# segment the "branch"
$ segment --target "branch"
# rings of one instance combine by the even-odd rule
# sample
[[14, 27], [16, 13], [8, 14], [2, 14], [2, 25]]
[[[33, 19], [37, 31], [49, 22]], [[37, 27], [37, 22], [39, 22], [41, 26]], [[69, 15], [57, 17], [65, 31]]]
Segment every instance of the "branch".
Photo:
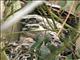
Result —
[[40, 5], [45, 1], [32, 1], [32, 3], [30, 4], [28, 4], [19, 11], [10, 16], [2, 25], [1, 23], [1, 31], [4, 31], [5, 30], [14, 24], [18, 22], [22, 19], [23, 16], [28, 14], [33, 10], [39, 5]]

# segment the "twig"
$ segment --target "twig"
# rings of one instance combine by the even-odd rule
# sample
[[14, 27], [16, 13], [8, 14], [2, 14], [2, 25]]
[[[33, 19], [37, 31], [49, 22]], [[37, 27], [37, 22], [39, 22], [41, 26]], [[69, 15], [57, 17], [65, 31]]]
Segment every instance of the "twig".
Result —
[[28, 14], [29, 13], [33, 10], [35, 9], [33, 8], [35, 8], [39, 5], [40, 5], [45, 1], [33, 1], [32, 3], [27, 5], [19, 11], [15, 13], [11, 16], [2, 24], [1, 25], [1, 31], [6, 30], [6, 29], [14, 24], [22, 19], [23, 16]]
[[57, 35], [59, 36], [62, 31], [65, 24], [68, 19], [68, 17], [69, 17], [72, 10], [75, 2], [73, 1], [72, 5], [66, 18], [62, 25], [62, 27], [59, 31]]

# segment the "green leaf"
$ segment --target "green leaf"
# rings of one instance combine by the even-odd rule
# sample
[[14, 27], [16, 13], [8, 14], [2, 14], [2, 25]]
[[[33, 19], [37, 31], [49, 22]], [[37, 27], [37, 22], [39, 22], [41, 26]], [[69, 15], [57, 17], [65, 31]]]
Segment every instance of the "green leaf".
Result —
[[64, 10], [66, 10], [67, 11], [72, 4], [74, 2], [72, 1], [67, 0], [67, 2], [64, 8]]
[[59, 4], [62, 8], [63, 7], [66, 5], [66, 1], [61, 0]]
[[36, 42], [32, 45], [32, 49], [40, 49], [40, 48], [43, 43], [43, 39], [39, 36], [38, 35], [35, 39]]
[[75, 10], [76, 14], [78, 12], [80, 12], [80, 3], [78, 3], [75, 9], [77, 10]]
[[50, 54], [50, 50], [45, 46], [41, 47], [40, 52], [41, 54], [40, 58], [44, 60], [45, 58], [46, 60], [46, 57]]

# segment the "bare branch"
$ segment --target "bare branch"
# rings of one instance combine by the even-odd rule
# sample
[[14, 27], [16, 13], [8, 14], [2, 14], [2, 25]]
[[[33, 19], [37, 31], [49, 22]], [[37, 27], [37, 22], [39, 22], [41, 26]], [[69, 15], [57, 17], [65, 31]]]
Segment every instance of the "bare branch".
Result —
[[28, 4], [23, 8], [19, 11], [15, 13], [11, 16], [2, 24], [1, 25], [1, 31], [7, 30], [6, 29], [14, 24], [19, 21], [20, 21], [23, 16], [28, 14], [29, 13], [33, 10], [35, 9], [33, 8], [35, 8], [43, 3], [45, 1], [34, 1], [30, 4]]

